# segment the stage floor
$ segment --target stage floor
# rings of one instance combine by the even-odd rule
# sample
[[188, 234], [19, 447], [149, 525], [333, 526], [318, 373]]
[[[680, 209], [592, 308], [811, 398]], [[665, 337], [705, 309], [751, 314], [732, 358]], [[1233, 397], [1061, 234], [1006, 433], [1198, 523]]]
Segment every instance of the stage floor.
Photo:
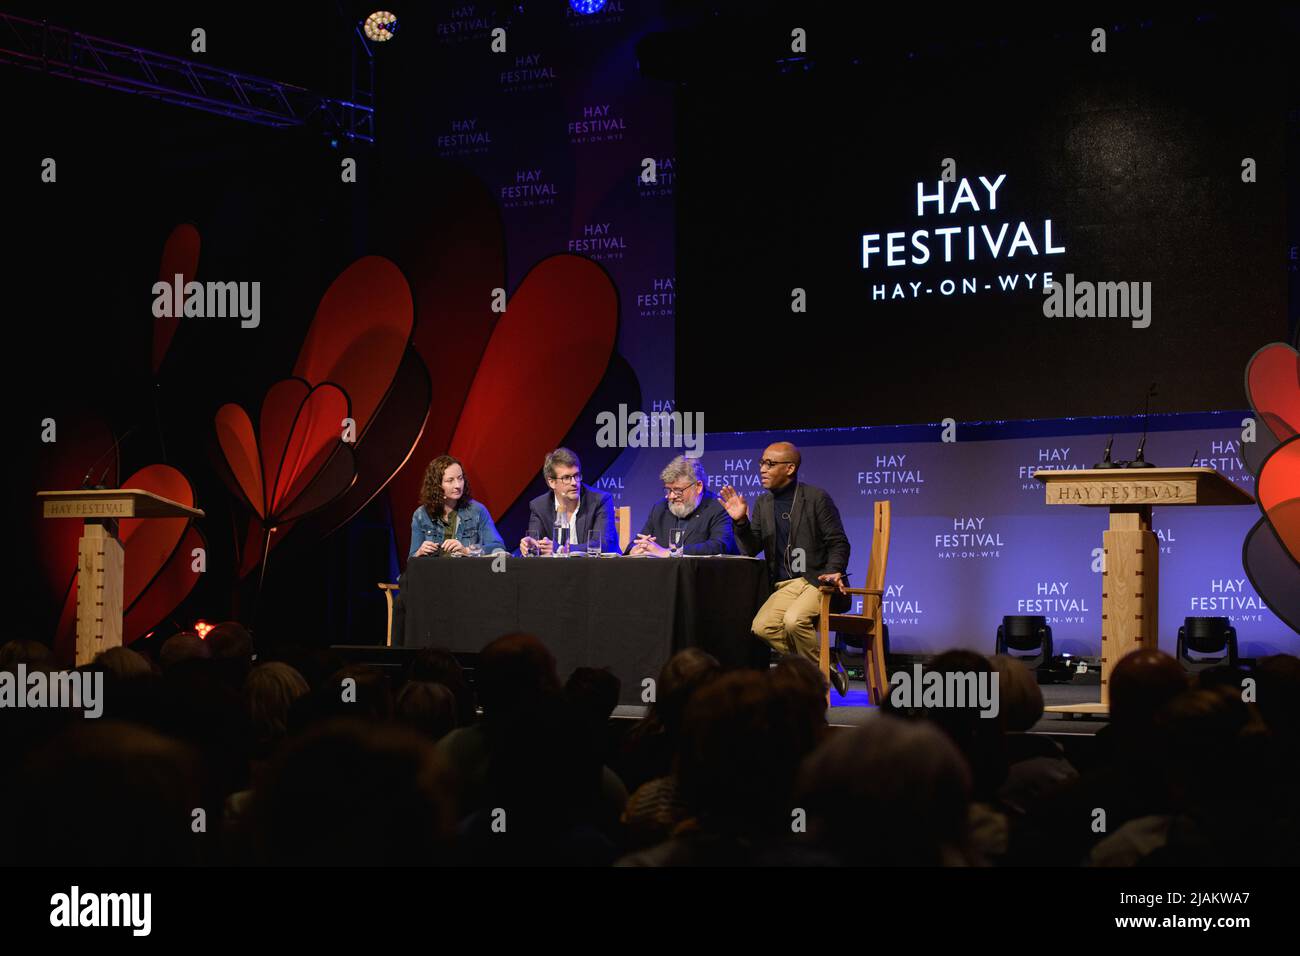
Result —
[[[856, 726], [873, 717], [877, 711], [869, 704], [865, 684], [851, 680], [848, 696], [841, 698], [833, 692], [827, 721], [833, 726]], [[1080, 717], [1057, 713], [1047, 713], [1029, 732], [1037, 733], [1091, 736], [1106, 724], [1106, 719], [1091, 715]], [[1041, 686], [1046, 706], [1071, 705], [1098, 701], [1100, 692], [1099, 684], [1050, 684]], [[647, 708], [640, 706], [619, 706], [614, 713], [615, 718], [638, 719], [645, 715]]]

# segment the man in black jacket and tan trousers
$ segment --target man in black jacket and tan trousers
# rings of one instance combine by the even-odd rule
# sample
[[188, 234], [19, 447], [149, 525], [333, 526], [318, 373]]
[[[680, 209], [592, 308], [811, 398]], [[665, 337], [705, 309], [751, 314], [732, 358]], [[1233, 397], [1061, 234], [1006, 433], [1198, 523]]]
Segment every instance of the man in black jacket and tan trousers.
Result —
[[[755, 499], [752, 516], [744, 499], [728, 484], [718, 494], [733, 522], [736, 542], [742, 555], [755, 556], [761, 551], [765, 555], [773, 590], [751, 624], [754, 634], [782, 653], [802, 656], [818, 664], [820, 646], [817, 624], [820, 613], [820, 585], [832, 584], [841, 592], [832, 598], [832, 612], [841, 613], [849, 608], [849, 596], [845, 590], [850, 547], [835, 503], [824, 490], [797, 481], [801, 455], [792, 443], [780, 442], [767, 446], [760, 461], [760, 480], [766, 492]], [[841, 697], [847, 693], [847, 677], [838, 661], [832, 657], [829, 668], [832, 682]]]

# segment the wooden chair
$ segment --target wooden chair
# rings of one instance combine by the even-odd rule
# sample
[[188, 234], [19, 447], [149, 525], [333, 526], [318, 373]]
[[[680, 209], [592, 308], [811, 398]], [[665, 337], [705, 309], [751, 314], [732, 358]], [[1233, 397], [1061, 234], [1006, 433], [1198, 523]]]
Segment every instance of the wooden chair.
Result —
[[891, 506], [890, 501], [876, 501], [873, 511], [873, 528], [870, 559], [864, 588], [847, 588], [849, 594], [862, 596], [862, 614], [832, 614], [829, 606], [836, 589], [829, 586], [822, 586], [819, 628], [820, 644], [820, 668], [824, 677], [829, 679], [831, 631], [864, 636], [864, 667], [870, 702], [878, 706], [888, 693], [889, 681], [883, 645], [883, 623], [882, 604], [890, 538]]
[[620, 553], [625, 553], [632, 539], [632, 522], [630, 505], [616, 508], [616, 520]]
[[394, 603], [394, 592], [399, 591], [399, 586], [394, 583], [381, 583], [377, 586], [384, 591], [387, 604], [387, 614], [386, 647], [392, 647], [392, 634]]

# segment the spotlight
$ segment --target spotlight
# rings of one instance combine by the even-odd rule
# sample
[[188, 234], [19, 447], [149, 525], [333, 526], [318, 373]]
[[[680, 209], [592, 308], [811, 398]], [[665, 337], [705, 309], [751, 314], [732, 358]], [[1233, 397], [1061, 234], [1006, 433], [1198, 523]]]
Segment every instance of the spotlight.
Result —
[[607, 0], [570, 0], [570, 6], [578, 15], [588, 15], [600, 12], [606, 5]]
[[201, 639], [206, 639], [207, 635], [216, 625], [200, 620], [195, 622], [193, 629]]
[[383, 42], [392, 39], [398, 28], [398, 22], [396, 16], [388, 11], [377, 11], [367, 16], [362, 25], [362, 29], [366, 37], [373, 42]]

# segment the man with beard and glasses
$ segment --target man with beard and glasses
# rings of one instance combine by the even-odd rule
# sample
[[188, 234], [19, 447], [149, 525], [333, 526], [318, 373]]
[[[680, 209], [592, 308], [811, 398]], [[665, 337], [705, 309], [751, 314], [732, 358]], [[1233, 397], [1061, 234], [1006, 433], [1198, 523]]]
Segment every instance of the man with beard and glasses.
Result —
[[628, 556], [667, 557], [672, 543], [672, 533], [676, 528], [682, 530], [681, 553], [691, 555], [738, 554], [734, 537], [732, 520], [716, 497], [706, 488], [706, 475], [700, 459], [677, 456], [663, 470], [660, 476], [664, 486], [665, 499], [653, 505], [643, 527], [627, 550]]

